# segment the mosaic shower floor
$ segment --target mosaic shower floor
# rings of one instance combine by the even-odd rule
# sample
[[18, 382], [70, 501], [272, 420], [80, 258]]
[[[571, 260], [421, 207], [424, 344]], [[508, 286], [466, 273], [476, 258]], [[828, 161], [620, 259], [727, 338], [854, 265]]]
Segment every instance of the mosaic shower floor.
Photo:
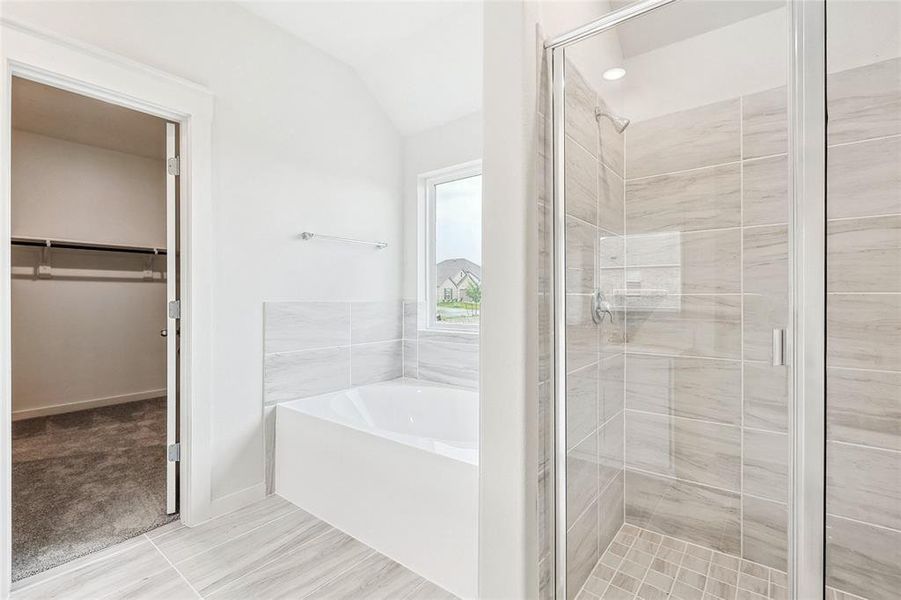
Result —
[[[578, 595], [576, 600], [632, 600], [637, 598], [643, 600], [787, 600], [787, 576], [784, 572], [677, 539], [625, 524], [602, 556]], [[857, 597], [830, 590], [829, 600], [851, 600]]]

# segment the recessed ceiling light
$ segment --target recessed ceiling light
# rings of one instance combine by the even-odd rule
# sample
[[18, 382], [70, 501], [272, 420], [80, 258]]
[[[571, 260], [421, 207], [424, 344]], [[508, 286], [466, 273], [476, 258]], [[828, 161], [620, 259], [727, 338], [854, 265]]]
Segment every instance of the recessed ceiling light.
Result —
[[625, 69], [618, 67], [607, 69], [602, 75], [603, 79], [610, 81], [615, 81], [620, 79], [624, 77], [626, 73]]

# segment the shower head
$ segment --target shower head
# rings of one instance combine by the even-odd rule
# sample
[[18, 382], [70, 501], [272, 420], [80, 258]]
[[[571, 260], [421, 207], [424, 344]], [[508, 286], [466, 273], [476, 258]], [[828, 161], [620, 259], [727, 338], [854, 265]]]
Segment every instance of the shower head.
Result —
[[599, 121], [601, 117], [606, 117], [611, 122], [618, 133], [622, 134], [630, 123], [629, 119], [612, 114], [599, 107], [596, 107], [595, 112], [595, 118]]

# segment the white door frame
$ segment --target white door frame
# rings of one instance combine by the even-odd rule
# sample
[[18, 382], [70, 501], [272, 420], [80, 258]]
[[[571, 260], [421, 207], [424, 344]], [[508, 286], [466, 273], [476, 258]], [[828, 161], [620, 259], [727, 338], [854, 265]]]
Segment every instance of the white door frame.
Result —
[[13, 75], [33, 80], [167, 119], [179, 123], [181, 223], [181, 252], [182, 298], [181, 351], [182, 356], [180, 428], [181, 434], [180, 495], [181, 520], [190, 527], [210, 518], [211, 461], [210, 436], [211, 362], [211, 141], [213, 98], [209, 91], [201, 86], [94, 47], [4, 18], [0, 18], [0, 171], [0, 598], [8, 598], [11, 578], [11, 321], [10, 214], [11, 86]]

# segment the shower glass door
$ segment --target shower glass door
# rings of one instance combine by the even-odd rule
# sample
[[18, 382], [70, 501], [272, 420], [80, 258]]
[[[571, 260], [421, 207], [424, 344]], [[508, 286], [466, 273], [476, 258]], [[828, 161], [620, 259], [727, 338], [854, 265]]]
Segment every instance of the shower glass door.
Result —
[[832, 598], [896, 599], [901, 593], [901, 2], [827, 0], [827, 107], [829, 114], [827, 137], [827, 271], [826, 490], [826, 582]]
[[727, 598], [787, 598], [791, 372], [785, 365], [784, 341], [789, 324], [789, 182], [787, 107], [789, 16], [786, 3], [680, 0], [623, 22], [597, 34], [553, 51], [552, 96], [555, 201], [546, 224], [554, 252], [555, 369], [546, 372], [556, 409], [556, 597]]

